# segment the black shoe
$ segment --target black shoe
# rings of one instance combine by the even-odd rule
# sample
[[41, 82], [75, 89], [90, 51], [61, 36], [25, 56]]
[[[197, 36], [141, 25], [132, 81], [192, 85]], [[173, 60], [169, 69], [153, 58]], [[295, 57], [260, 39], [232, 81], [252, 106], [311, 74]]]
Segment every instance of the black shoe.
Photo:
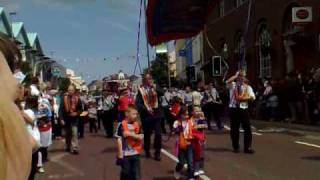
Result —
[[73, 152], [71, 152], [75, 155], [78, 155], [79, 153], [79, 151], [77, 150], [73, 150]]
[[252, 149], [246, 149], [245, 148], [244, 153], [249, 154], [254, 154], [256, 152]]
[[155, 156], [154, 159], [156, 161], [161, 161], [161, 157], [159, 156]]
[[151, 156], [150, 152], [146, 152], [145, 155], [145, 156], [147, 159], [151, 158]]
[[66, 148], [65, 151], [66, 152], [70, 152], [71, 151], [70, 148]]
[[239, 153], [240, 152], [239, 149], [234, 149], [233, 152], [235, 153]]

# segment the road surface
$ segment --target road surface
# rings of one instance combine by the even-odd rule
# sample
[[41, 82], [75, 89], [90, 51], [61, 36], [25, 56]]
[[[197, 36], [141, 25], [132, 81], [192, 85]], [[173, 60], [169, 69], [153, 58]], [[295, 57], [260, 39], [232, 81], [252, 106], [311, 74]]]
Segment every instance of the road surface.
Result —
[[[203, 179], [226, 180], [309, 180], [320, 180], [320, 134], [300, 131], [287, 131], [286, 129], [267, 127], [260, 127], [260, 129], [256, 129], [253, 138], [253, 147], [257, 152], [253, 155], [248, 155], [243, 153], [235, 154], [232, 152], [228, 129], [222, 132], [216, 131], [207, 133], [206, 154], [206, 162], [205, 166], [206, 176], [200, 177]], [[120, 168], [115, 165], [116, 149], [115, 140], [105, 138], [102, 131], [97, 134], [91, 134], [87, 132], [85, 138], [80, 140], [81, 150], [79, 155], [72, 155], [64, 152], [64, 146], [63, 141], [55, 141], [50, 150], [50, 160], [45, 166], [46, 174], [38, 174], [37, 180], [118, 180]], [[141, 168], [143, 180], [173, 180], [173, 170], [176, 164], [173, 152], [174, 138], [171, 138], [169, 142], [165, 143], [162, 152], [162, 161], [158, 162], [151, 159], [142, 158]]]

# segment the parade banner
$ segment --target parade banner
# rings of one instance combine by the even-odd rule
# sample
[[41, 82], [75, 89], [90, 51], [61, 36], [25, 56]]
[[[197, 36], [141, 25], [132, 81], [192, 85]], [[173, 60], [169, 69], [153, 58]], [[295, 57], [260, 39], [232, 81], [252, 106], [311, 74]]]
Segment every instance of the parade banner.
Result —
[[167, 41], [172, 40], [191, 37], [199, 33], [203, 28], [209, 15], [213, 8], [216, 4], [217, 0], [149, 0], [148, 3], [146, 15], [147, 31], [148, 40], [151, 45], [156, 45]]

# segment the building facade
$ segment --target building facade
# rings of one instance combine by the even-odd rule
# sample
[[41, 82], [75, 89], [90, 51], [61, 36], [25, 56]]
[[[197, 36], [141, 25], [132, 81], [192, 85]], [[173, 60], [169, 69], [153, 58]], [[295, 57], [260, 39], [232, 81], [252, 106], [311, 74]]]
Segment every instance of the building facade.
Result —
[[[213, 56], [222, 56], [229, 66], [228, 75], [238, 70], [241, 62], [245, 62], [245, 66], [247, 70], [247, 74], [250, 80], [256, 83], [263, 79], [280, 79], [285, 77], [288, 72], [295, 71], [307, 71], [314, 67], [319, 67], [320, 63], [320, 0], [314, 0], [303, 1], [297, 0], [262, 0], [254, 1], [250, 9], [250, 0], [220, 0], [218, 4], [208, 19], [204, 34], [203, 46], [205, 66], [203, 67], [206, 81], [212, 81], [212, 69], [210, 63]], [[294, 24], [292, 20], [293, 10], [294, 7], [307, 7], [312, 9], [307, 15], [312, 17], [312, 21], [307, 23], [299, 24]], [[251, 9], [251, 13], [247, 12]]]
[[176, 61], [176, 68], [177, 74], [176, 79], [179, 81], [186, 81], [187, 79], [186, 71], [187, 65], [187, 57], [185, 50], [185, 46], [186, 40], [184, 39], [179, 39], [181, 40], [176, 40], [175, 43]]

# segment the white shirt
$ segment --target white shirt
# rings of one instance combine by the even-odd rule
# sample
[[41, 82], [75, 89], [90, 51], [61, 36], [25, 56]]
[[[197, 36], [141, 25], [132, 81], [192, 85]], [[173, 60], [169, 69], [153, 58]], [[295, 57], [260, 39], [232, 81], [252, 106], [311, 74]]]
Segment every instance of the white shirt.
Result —
[[192, 105], [192, 92], [188, 92], [190, 93], [185, 93], [184, 100], [187, 105]]
[[[236, 84], [235, 82], [232, 82], [229, 87], [229, 94], [230, 98], [229, 107], [232, 108], [236, 108], [238, 107], [242, 109], [248, 109], [249, 105], [248, 102], [238, 102], [235, 97], [235, 91], [237, 91]], [[246, 92], [254, 101], [256, 98], [256, 97], [252, 88], [250, 85], [241, 85], [241, 92]]]
[[107, 96], [107, 97], [103, 99], [102, 104], [103, 109], [104, 111], [108, 111], [112, 109], [114, 107], [115, 97], [111, 95]]
[[213, 88], [208, 92], [209, 91], [204, 92], [206, 93], [208, 97], [207, 102], [216, 102], [219, 97], [218, 91], [214, 88]]
[[162, 107], [170, 106], [169, 105], [169, 104], [172, 98], [172, 94], [171, 93], [167, 91], [168, 92], [165, 92], [164, 96], [161, 97], [161, 103]]
[[203, 97], [200, 92], [196, 91], [193, 91], [192, 94], [192, 102], [194, 106], [200, 106], [201, 104], [202, 99]]
[[93, 107], [92, 107], [88, 109], [88, 114], [89, 112], [88, 117], [90, 118], [97, 119], [97, 109]]
[[26, 127], [29, 133], [34, 139], [39, 146], [40, 146], [41, 142], [40, 144], [40, 132], [37, 125], [37, 121], [35, 113], [30, 109], [28, 109], [24, 110], [24, 111], [33, 122], [33, 124], [26, 124]]
[[182, 103], [185, 103], [185, 91], [181, 90], [179, 91], [178, 91], [177, 95], [182, 101]]

